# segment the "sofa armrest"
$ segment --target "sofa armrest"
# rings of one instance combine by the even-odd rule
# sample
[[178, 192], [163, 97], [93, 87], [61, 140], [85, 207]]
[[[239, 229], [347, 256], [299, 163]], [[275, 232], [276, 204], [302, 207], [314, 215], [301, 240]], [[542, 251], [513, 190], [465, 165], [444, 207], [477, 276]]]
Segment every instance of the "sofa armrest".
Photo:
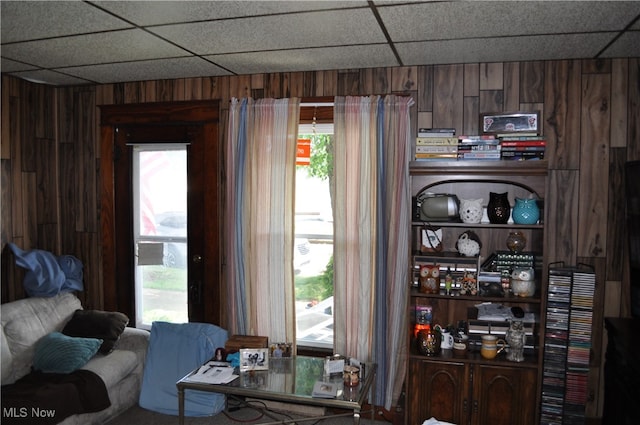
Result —
[[146, 330], [129, 327], [126, 327], [124, 331], [121, 335], [115, 346], [115, 349], [127, 350], [135, 352], [139, 359], [140, 364], [144, 364], [146, 357], [150, 336], [150, 332]]

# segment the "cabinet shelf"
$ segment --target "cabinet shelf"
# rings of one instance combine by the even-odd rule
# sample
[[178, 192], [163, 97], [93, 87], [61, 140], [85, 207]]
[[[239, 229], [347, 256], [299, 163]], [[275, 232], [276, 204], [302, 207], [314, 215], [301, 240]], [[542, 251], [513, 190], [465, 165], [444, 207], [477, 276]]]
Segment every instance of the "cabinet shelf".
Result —
[[478, 303], [488, 302], [497, 303], [522, 304], [538, 304], [542, 302], [541, 297], [520, 297], [516, 296], [498, 297], [483, 297], [468, 295], [459, 295], [453, 296], [441, 294], [429, 294], [420, 292], [413, 287], [410, 291], [410, 296], [413, 298], [438, 299], [454, 301], [472, 301]]
[[477, 223], [449, 222], [450, 221], [432, 222], [427, 223], [425, 222], [413, 221], [411, 226], [421, 226], [428, 225], [432, 227], [466, 228], [497, 229], [543, 229], [545, 225], [539, 224], [517, 224], [513, 223], [505, 224]]
[[505, 354], [501, 353], [495, 358], [489, 361], [485, 359], [476, 351], [469, 351], [464, 356], [454, 355], [452, 350], [442, 350], [440, 354], [435, 356], [426, 356], [418, 353], [416, 349], [412, 347], [409, 355], [412, 360], [421, 361], [439, 362], [439, 361], [448, 363], [453, 362], [476, 364], [484, 364], [507, 367], [528, 368], [538, 368], [538, 361], [537, 354], [525, 354], [525, 361], [517, 363], [511, 362], [505, 359]]

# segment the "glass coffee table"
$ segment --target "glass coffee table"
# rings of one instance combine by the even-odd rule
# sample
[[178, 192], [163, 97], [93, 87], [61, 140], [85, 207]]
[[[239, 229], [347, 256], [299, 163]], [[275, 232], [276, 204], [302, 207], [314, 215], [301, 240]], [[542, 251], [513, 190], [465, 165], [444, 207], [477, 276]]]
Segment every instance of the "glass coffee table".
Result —
[[[350, 412], [326, 416], [321, 418], [353, 416], [354, 424], [359, 425], [364, 403], [374, 395], [375, 385], [376, 363], [365, 363], [361, 369], [359, 384], [354, 387], [344, 386], [342, 375], [329, 378], [324, 376], [324, 358], [301, 356], [295, 356], [287, 358], [270, 358], [268, 370], [261, 370], [237, 372], [240, 376], [230, 383], [224, 384], [215, 384], [195, 382], [186, 379], [196, 371], [185, 376], [176, 383], [178, 395], [179, 409], [179, 424], [184, 425], [184, 412], [185, 390], [194, 390], [221, 393], [231, 396], [246, 397], [258, 399], [335, 409], [344, 409]], [[312, 396], [314, 385], [318, 381], [337, 383], [339, 388], [338, 395], [333, 398], [321, 398]], [[265, 423], [260, 425], [281, 424], [311, 420], [317, 420], [322, 417], [288, 419]], [[372, 422], [374, 418], [374, 410], [372, 406], [371, 413]]]

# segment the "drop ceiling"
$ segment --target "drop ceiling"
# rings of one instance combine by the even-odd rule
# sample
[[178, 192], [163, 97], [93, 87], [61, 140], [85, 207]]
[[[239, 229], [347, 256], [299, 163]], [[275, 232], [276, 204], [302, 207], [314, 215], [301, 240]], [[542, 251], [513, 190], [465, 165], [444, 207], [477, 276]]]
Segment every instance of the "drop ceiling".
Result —
[[1, 5], [1, 72], [32, 81], [54, 85], [98, 84], [148, 80], [263, 73], [464, 63], [570, 59], [640, 57], [640, 1], [374, 1], [355, 0], [329, 1], [3, 1]]

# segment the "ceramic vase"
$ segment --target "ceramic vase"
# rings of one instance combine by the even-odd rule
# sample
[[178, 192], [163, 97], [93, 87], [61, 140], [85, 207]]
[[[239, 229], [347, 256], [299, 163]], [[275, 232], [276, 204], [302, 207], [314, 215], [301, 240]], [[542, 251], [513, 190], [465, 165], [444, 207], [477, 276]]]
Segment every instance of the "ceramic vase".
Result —
[[490, 192], [489, 202], [487, 206], [487, 215], [491, 224], [506, 224], [509, 219], [511, 210], [510, 206], [507, 192], [503, 193], [498, 193]]
[[506, 342], [510, 345], [506, 357], [507, 360], [514, 362], [520, 362], [524, 361], [524, 354], [525, 337], [526, 339], [523, 322], [519, 320], [513, 320], [511, 323], [509, 328], [506, 333], [505, 338]]
[[514, 253], [518, 253], [523, 251], [526, 246], [527, 241], [525, 236], [522, 232], [518, 231], [513, 231], [515, 232], [510, 232], [506, 240], [506, 244], [509, 250]]
[[540, 215], [540, 210], [536, 199], [532, 199], [516, 198], [516, 200], [512, 213], [513, 222], [517, 224], [535, 224], [538, 222]]

